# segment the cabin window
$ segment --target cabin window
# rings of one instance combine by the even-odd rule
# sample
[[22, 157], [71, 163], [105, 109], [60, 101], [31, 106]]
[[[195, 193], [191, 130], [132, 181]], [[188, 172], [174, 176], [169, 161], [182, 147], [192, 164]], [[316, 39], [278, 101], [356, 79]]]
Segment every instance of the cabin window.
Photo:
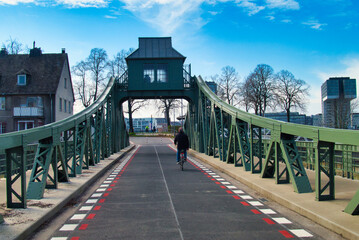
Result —
[[155, 80], [155, 69], [153, 64], [145, 64], [144, 67], [144, 82], [147, 83], [153, 83]]
[[165, 83], [168, 81], [167, 70], [167, 64], [144, 64], [144, 70], [143, 75], [145, 84], [146, 83]]
[[68, 104], [68, 112], [71, 113], [71, 101], [69, 101]]
[[62, 98], [60, 98], [59, 101], [59, 111], [62, 111]]
[[0, 110], [5, 110], [5, 97], [0, 97]]
[[66, 90], [67, 86], [67, 78], [64, 78], [64, 87]]
[[67, 112], [67, 100], [64, 100], [64, 112]]
[[17, 78], [17, 85], [22, 86], [26, 85], [26, 75], [18, 75]]
[[165, 64], [158, 64], [157, 71], [157, 82], [163, 83], [167, 82], [167, 65]]

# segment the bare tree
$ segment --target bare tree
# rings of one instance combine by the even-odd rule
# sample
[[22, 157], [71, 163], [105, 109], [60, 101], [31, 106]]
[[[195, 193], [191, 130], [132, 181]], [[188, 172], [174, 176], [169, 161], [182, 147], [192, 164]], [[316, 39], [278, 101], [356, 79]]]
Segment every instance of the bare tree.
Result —
[[127, 64], [125, 58], [133, 52], [133, 48], [128, 49], [130, 50], [122, 50], [116, 54], [112, 60], [108, 61], [109, 73], [110, 77], [112, 76], [117, 77], [121, 76], [127, 69]]
[[222, 68], [222, 72], [220, 77], [218, 77], [214, 76], [214, 81], [218, 84], [219, 88], [217, 94], [220, 98], [228, 103], [228, 104], [235, 105], [237, 104], [237, 97], [239, 92], [239, 88], [238, 75], [234, 67], [228, 66], [226, 66]]
[[253, 71], [246, 79], [243, 85], [242, 84], [241, 92], [242, 98], [246, 98], [246, 110], [248, 110], [248, 112], [251, 107], [253, 109], [255, 114], [259, 115], [260, 110], [262, 101], [261, 100], [261, 92], [260, 83], [258, 80], [257, 76]]
[[4, 44], [3, 42], [2, 47], [6, 49], [9, 54], [18, 54], [22, 52], [23, 50], [23, 44], [17, 41], [19, 40], [15, 39], [12, 39], [11, 35], [10, 37], [6, 42], [6, 44]]
[[170, 115], [170, 110], [175, 109], [180, 107], [180, 101], [176, 99], [162, 99], [158, 100], [157, 104], [160, 111], [165, 114], [165, 117], [167, 121], [167, 125], [170, 126], [171, 126]]
[[129, 98], [128, 101], [128, 110], [126, 111], [125, 112], [129, 114], [129, 130], [130, 132], [134, 132], [133, 123], [133, 116], [132, 118], [133, 113], [137, 111], [141, 108], [147, 105], [148, 101], [146, 100], [136, 100]]
[[92, 49], [88, 58], [87, 59], [88, 70], [92, 73], [93, 77], [93, 81], [95, 84], [95, 86], [93, 99], [95, 102], [97, 98], [99, 93], [99, 87], [101, 83], [102, 82], [103, 82], [105, 78], [104, 75], [107, 65], [108, 67], [107, 60], [107, 54], [105, 50], [101, 48], [96, 48]]
[[79, 80], [75, 82], [75, 88], [76, 94], [78, 94], [80, 100], [84, 107], [88, 107], [92, 102], [93, 96], [93, 88], [92, 88], [90, 83], [88, 83], [86, 79], [86, 75], [88, 71], [88, 65], [86, 62], [82, 61], [75, 65], [72, 69], [72, 73], [79, 77]]
[[292, 73], [286, 70], [281, 70], [276, 76], [275, 92], [276, 100], [279, 106], [285, 111], [287, 115], [287, 121], [290, 122], [290, 113], [292, 108], [298, 108], [305, 112], [306, 106], [306, 97], [309, 96], [309, 87], [304, 80], [296, 79]]
[[257, 83], [260, 99], [259, 100], [259, 114], [260, 116], [264, 116], [267, 108], [268, 107], [274, 102], [274, 79], [273, 68], [268, 65], [264, 64], [260, 64], [255, 68], [254, 73], [255, 77], [254, 78]]
[[243, 82], [240, 86], [240, 90], [238, 94], [239, 104], [244, 107], [246, 112], [250, 112], [249, 111], [252, 107], [254, 110], [253, 103], [250, 88], [249, 83], [250, 85], [250, 82], [247, 76], [247, 78], [244, 83]]

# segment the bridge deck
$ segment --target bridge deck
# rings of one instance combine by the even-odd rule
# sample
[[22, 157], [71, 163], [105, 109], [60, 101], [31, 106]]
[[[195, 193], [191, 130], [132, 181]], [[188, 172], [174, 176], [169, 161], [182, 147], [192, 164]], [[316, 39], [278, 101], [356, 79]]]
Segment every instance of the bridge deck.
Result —
[[[263, 201], [252, 198], [242, 190], [241, 186], [227, 181], [195, 160], [185, 165], [185, 171], [181, 172], [174, 162], [175, 154], [174, 150], [167, 146], [169, 140], [157, 138], [136, 139], [136, 144], [142, 145], [133, 157], [122, 162], [97, 189], [83, 205], [78, 207], [76, 214], [63, 225], [64, 229], [74, 227], [74, 231], [58, 231], [52, 236], [86, 239], [105, 239], [238, 239], [284, 239], [289, 236], [297, 237], [307, 233], [315, 235], [311, 239], [322, 239], [309, 231], [290, 231], [304, 228], [293, 219], [286, 219], [293, 223], [287, 224], [278, 224], [277, 220], [283, 223], [283, 216], [279, 214], [272, 215]], [[343, 226], [355, 234], [359, 231], [355, 226], [357, 216], [341, 215]], [[231, 166], [211, 157], [198, 155], [198, 157], [205, 157], [209, 164], [213, 164], [229, 173]], [[310, 194], [294, 194], [299, 197], [295, 204], [299, 207], [309, 204], [299, 198], [306, 195], [313, 203], [314, 199]], [[30, 218], [34, 208], [30, 206], [21, 217]], [[339, 215], [341, 205], [333, 201], [328, 203], [335, 207]], [[257, 183], [261, 180], [258, 175], [248, 174], [253, 177], [252, 181]], [[38, 202], [45, 202], [54, 197], [50, 194]], [[320, 208], [317, 212], [319, 218], [327, 209]], [[337, 188], [337, 194], [344, 194], [346, 190], [342, 188]], [[288, 195], [282, 191], [273, 190], [280, 195]], [[353, 227], [347, 222], [351, 217]], [[237, 172], [242, 169], [233, 167]], [[10, 230], [14, 226], [6, 226]], [[4, 226], [0, 226], [2, 234]], [[243, 175], [242, 171], [235, 174]], [[350, 183], [357, 184], [357, 180]], [[56, 196], [61, 198], [61, 194]]]

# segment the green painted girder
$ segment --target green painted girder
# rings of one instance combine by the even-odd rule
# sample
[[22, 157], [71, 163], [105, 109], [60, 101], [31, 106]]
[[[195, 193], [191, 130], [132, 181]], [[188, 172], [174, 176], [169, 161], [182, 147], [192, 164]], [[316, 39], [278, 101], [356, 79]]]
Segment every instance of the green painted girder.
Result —
[[74, 140], [70, 141], [74, 136], [74, 129], [67, 131], [64, 132], [64, 155], [66, 166], [66, 167], [69, 177], [76, 177], [76, 165], [75, 146], [75, 142]]
[[[258, 127], [252, 125], [250, 133], [251, 137], [251, 142], [250, 147], [251, 145], [250, 165], [250, 169], [252, 173], [261, 173], [262, 169], [263, 148], [262, 137], [262, 128]], [[257, 157], [256, 162], [254, 157]]]
[[248, 136], [248, 124], [244, 122], [237, 119], [236, 120], [236, 129], [239, 146], [240, 153], [240, 157], [237, 162], [236, 160], [235, 166], [243, 166], [245, 171], [250, 171], [251, 169], [251, 145]]
[[[331, 200], [335, 199], [335, 192], [334, 183], [335, 179], [334, 160], [334, 151], [335, 143], [322, 142], [314, 143], [316, 147], [315, 152], [316, 164], [315, 168], [316, 178], [316, 200], [320, 201], [327, 200]], [[327, 183], [322, 187], [322, 180], [323, 174], [327, 179]], [[322, 166], [328, 163], [328, 169], [326, 169]], [[328, 193], [324, 195], [324, 193], [328, 188]]]
[[[293, 136], [288, 135], [284, 135], [281, 140], [280, 145], [282, 153], [282, 156], [286, 164], [287, 169], [294, 188], [294, 192], [303, 193], [313, 192], [307, 175], [301, 159]], [[279, 162], [277, 160], [277, 165]]]
[[352, 199], [346, 207], [344, 211], [345, 212], [352, 215], [359, 215], [359, 190], [358, 190]]
[[224, 161], [223, 156], [223, 128], [222, 113], [221, 109], [216, 106], [213, 103], [213, 108], [214, 130], [215, 134], [216, 144], [213, 148], [217, 149], [219, 158], [221, 161]]
[[85, 161], [84, 158], [84, 154], [86, 141], [87, 131], [87, 121], [85, 121], [78, 124], [75, 129], [74, 144], [75, 151], [74, 153], [74, 157], [76, 165], [75, 170], [76, 168], [76, 174], [81, 174], [83, 168], [88, 168], [88, 163], [85, 158]]
[[277, 154], [276, 154], [278, 150], [277, 142], [273, 140], [272, 140], [269, 145], [263, 166], [261, 174], [262, 179], [263, 178], [273, 178], [275, 173], [276, 165], [276, 159], [278, 159]]
[[53, 161], [53, 142], [51, 138], [47, 138], [39, 141], [36, 153], [32, 170], [27, 191], [27, 199], [41, 199], [43, 196], [50, 167], [50, 165]]
[[[6, 155], [6, 169], [7, 173], [6, 178], [7, 208], [27, 208], [26, 187], [26, 152], [23, 147], [15, 147], [17, 148], [6, 149], [5, 153]], [[13, 186], [19, 181], [20, 183], [20, 192], [17, 192]]]
[[69, 182], [69, 176], [66, 161], [64, 156], [63, 151], [61, 144], [58, 144], [55, 149], [56, 151], [57, 167], [58, 177], [58, 181], [61, 182]]

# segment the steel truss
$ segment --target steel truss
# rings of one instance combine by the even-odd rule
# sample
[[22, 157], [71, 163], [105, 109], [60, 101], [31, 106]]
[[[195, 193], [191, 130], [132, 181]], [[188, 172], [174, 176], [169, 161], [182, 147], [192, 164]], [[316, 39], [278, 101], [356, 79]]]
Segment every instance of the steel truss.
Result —
[[[115, 98], [113, 93], [116, 80], [112, 78], [104, 92], [96, 102], [82, 112], [65, 120], [37, 128], [9, 134], [11, 141], [5, 139], [7, 134], [0, 136], [0, 142], [6, 153], [6, 167], [7, 207], [12, 208], [26, 208], [26, 199], [42, 199], [46, 187], [56, 189], [59, 182], [68, 182], [70, 177], [75, 177], [84, 170], [98, 163], [115, 152], [129, 145], [129, 137], [125, 127], [125, 123], [122, 108]], [[27, 149], [29, 144], [37, 143], [37, 147], [28, 186], [26, 188], [26, 167]], [[15, 184], [20, 184], [20, 191], [15, 190]]]

